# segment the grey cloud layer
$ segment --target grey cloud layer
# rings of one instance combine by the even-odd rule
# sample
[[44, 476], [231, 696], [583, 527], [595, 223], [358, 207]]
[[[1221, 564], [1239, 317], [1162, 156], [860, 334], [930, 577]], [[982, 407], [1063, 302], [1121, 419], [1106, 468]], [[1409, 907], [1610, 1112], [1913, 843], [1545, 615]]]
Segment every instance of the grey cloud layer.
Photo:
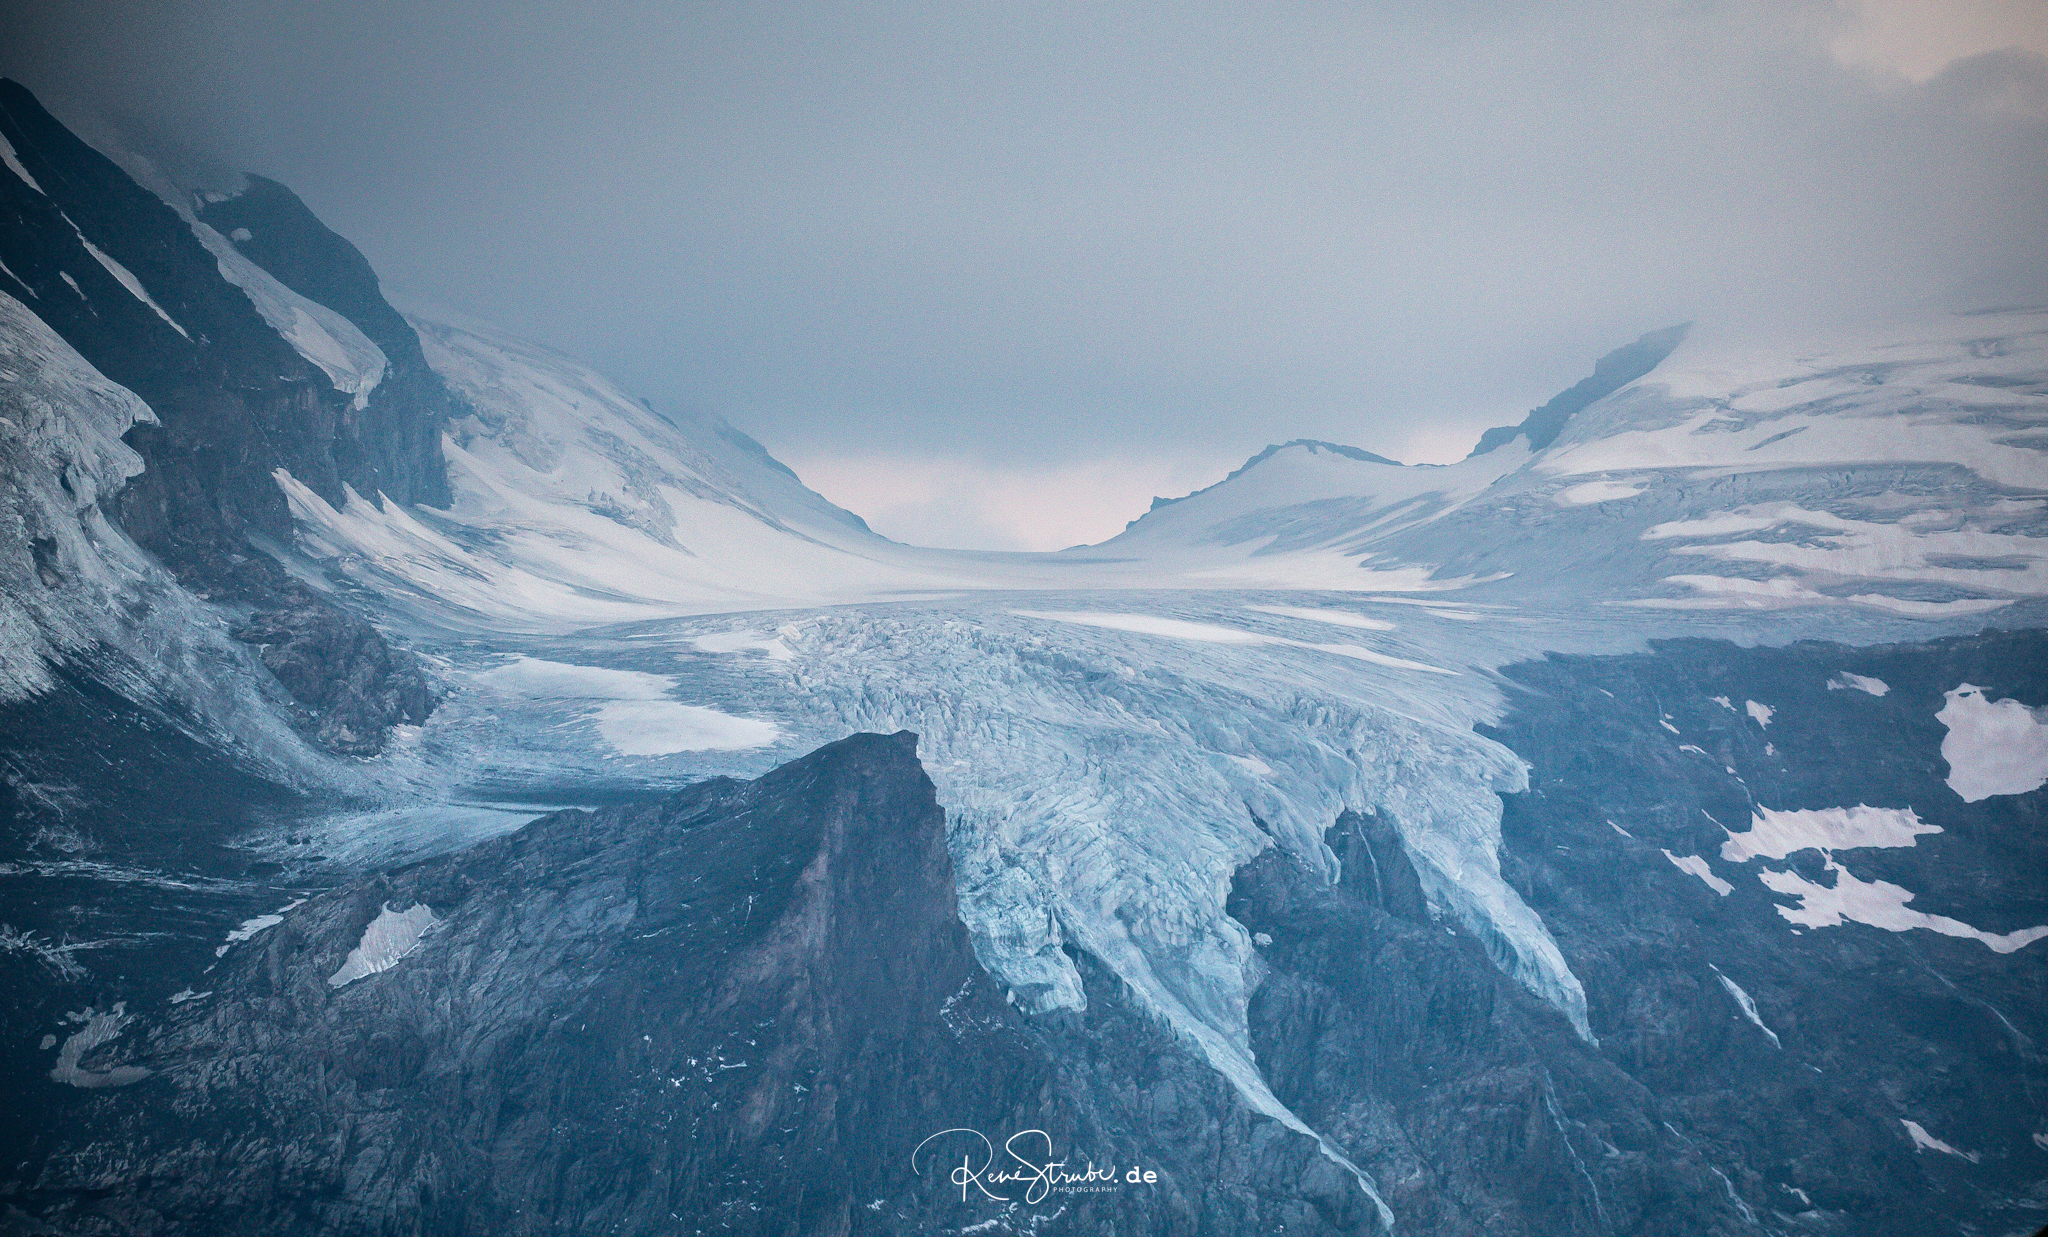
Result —
[[857, 451], [1057, 462], [1105, 451], [1243, 455], [1269, 441], [1314, 435], [1404, 456], [1441, 455], [1575, 380], [1593, 357], [1645, 330], [1688, 318], [1777, 322], [2048, 297], [2048, 64], [2028, 54], [1980, 55], [1918, 85], [1829, 55], [1844, 17], [1830, 4], [1439, 5], [1425, 21], [1396, 6], [931, 6], [637, 5], [443, 4], [134, 6], [97, 1], [17, 14], [6, 68], [44, 91], [67, 89], [289, 183], [408, 293], [482, 315], [582, 355], [657, 399], [718, 408], [781, 452], [814, 457]]

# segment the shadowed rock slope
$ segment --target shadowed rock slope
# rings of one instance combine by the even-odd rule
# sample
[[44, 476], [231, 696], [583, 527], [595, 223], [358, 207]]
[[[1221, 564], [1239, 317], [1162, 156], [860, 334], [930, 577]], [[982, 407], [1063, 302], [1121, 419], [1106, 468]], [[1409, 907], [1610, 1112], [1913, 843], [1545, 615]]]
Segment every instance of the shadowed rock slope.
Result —
[[296, 267], [285, 272], [379, 334], [380, 359], [329, 357], [328, 363], [370, 389], [350, 393], [316, 359], [341, 347], [298, 306], [294, 343], [270, 322], [189, 220], [109, 158], [70, 132], [17, 83], [0, 80], [0, 136], [19, 170], [0, 175], [0, 292], [26, 307], [101, 374], [140, 397], [157, 418], [124, 434], [144, 466], [100, 502], [126, 533], [197, 594], [246, 614], [237, 636], [263, 646], [262, 657], [298, 704], [297, 723], [333, 751], [366, 756], [381, 749], [390, 725], [424, 721], [433, 697], [416, 658], [390, 645], [373, 625], [296, 580], [258, 546], [291, 544], [293, 518], [274, 473], [284, 469], [332, 503], [343, 504], [350, 488], [370, 499], [446, 504], [449, 490], [439, 437], [454, 405], [443, 383], [426, 367], [417, 339], [383, 300], [367, 264], [283, 191], [265, 181], [255, 187], [266, 219], [288, 220], [301, 239], [318, 231], [333, 242], [325, 248], [305, 242], [306, 266], [343, 272], [317, 284]]
[[[1089, 964], [1089, 1013], [1028, 1020], [1013, 1010], [974, 960], [954, 905], [943, 817], [906, 734], [852, 736], [754, 781], [710, 780], [653, 805], [548, 816], [507, 837], [313, 901], [229, 956], [207, 983], [213, 993], [75, 1056], [91, 1079], [146, 1077], [129, 1086], [73, 1087], [43, 1114], [54, 1137], [8, 1194], [17, 1230], [86, 1233], [820, 1233], [948, 1231], [996, 1220], [986, 1231], [1188, 1233], [1377, 1231], [1371, 1204], [1311, 1141], [1247, 1110], [1221, 1079], [1129, 1008], [1112, 978]], [[1115, 1168], [1116, 1183], [1032, 1200], [1029, 1181], [959, 1187], [946, 1174], [987, 1152], [966, 1133], [938, 1140], [912, 1170], [918, 1143], [949, 1128], [981, 1131], [1000, 1149], [1011, 1134], [1031, 1162]], [[396, 963], [349, 980], [379, 948]], [[1125, 1181], [1133, 1165], [1157, 1174], [1152, 1183]]]

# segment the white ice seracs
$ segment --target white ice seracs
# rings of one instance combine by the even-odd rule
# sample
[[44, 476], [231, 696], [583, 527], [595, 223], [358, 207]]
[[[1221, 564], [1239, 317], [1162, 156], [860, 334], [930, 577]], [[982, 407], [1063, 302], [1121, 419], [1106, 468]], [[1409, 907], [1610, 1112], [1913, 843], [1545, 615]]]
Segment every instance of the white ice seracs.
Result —
[[[1524, 439], [1448, 468], [1407, 468], [1310, 443], [1277, 449], [1211, 489], [1157, 508], [1112, 542], [1051, 555], [977, 555], [918, 550], [877, 539], [713, 419], [659, 417], [578, 364], [488, 331], [418, 322], [430, 361], [477, 409], [447, 439], [455, 506], [445, 514], [350, 498], [336, 510], [284, 477], [307, 549], [408, 616], [526, 646], [534, 661], [573, 631], [578, 660], [618, 656], [618, 674], [716, 683], [721, 708], [773, 721], [781, 736], [732, 765], [747, 770], [850, 730], [913, 730], [947, 815], [962, 912], [982, 961], [1031, 1009], [1078, 1005], [1083, 991], [1062, 944], [1093, 952], [1263, 1110], [1292, 1122], [1259, 1077], [1245, 1025], [1253, 944], [1224, 908], [1237, 867], [1275, 843], [1334, 878], [1323, 833], [1343, 810], [1374, 811], [1397, 828], [1431, 900], [1483, 944], [1500, 965], [1590, 1038], [1583, 991], [1546, 929], [1499, 874], [1500, 793], [1524, 788], [1521, 761], [1472, 730], [1503, 707], [1491, 668], [1549, 650], [1629, 648], [1647, 629], [1643, 613], [1603, 602], [1825, 612], [1831, 633], [1900, 616], [1937, 621], [2009, 605], [2035, 585], [2042, 512], [1998, 488], [2042, 467], [2038, 447], [1919, 393], [1848, 387], [1822, 374], [1776, 410], [1755, 374], [1645, 379], [1576, 416], [1554, 448], [1532, 456]], [[1966, 328], [2007, 341], [1998, 357], [1973, 360], [1955, 339], [1927, 351], [1949, 373], [2039, 371], [2043, 315], [2007, 315]], [[1956, 453], [1965, 477], [1934, 502], [1897, 491], [1897, 470], [1841, 491], [1836, 476]], [[485, 692], [498, 662], [450, 671]], [[1688, 872], [1726, 887], [1701, 856], [1672, 856]], [[2015, 424], [2035, 415], [2021, 399], [1993, 397]], [[1879, 460], [1856, 442], [1899, 432]], [[1854, 424], [1843, 434], [1819, 426], [1835, 409]], [[674, 616], [746, 613], [709, 623]]]

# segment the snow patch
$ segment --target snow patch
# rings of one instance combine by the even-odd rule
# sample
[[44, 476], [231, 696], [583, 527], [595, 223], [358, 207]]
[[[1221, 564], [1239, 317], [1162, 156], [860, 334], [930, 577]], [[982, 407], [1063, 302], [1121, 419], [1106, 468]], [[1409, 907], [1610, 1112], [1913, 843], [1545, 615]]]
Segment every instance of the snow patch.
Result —
[[1071, 611], [1057, 612], [1018, 610], [1011, 612], [1021, 617], [1048, 620], [1205, 643], [1233, 645], [1275, 645], [1292, 643], [1280, 637], [1210, 624], [1141, 614], [1089, 611]]
[[2014, 699], [1989, 700], [1986, 688], [1964, 682], [1945, 694], [1945, 705], [1936, 715], [1948, 731], [1940, 752], [1951, 768], [1945, 782], [1968, 804], [1995, 796], [2025, 794], [2048, 783], [2048, 709], [2031, 709]]
[[1895, 809], [1860, 806], [1809, 810], [1779, 810], [1757, 807], [1749, 831], [1738, 834], [1730, 830], [1721, 850], [1722, 859], [1735, 864], [1759, 857], [1782, 859], [1799, 850], [1813, 848], [1825, 852], [1861, 848], [1915, 847], [1917, 836], [1942, 832], [1940, 827], [1924, 823], [1911, 808]]
[[1792, 924], [1813, 928], [1830, 927], [1853, 921], [1897, 933], [1919, 928], [1954, 937], [1978, 940], [1996, 953], [2012, 953], [2048, 935], [2048, 925], [2001, 934], [1987, 933], [1954, 919], [1909, 909], [1906, 905], [1915, 895], [1910, 891], [1884, 881], [1864, 882], [1830, 859], [1827, 870], [1836, 876], [1833, 888], [1815, 884], [1793, 872], [1761, 871], [1758, 878], [1772, 891], [1801, 899], [1799, 907], [1777, 906], [1778, 913]]
[[40, 194], [44, 192], [39, 184], [20, 162], [14, 149], [4, 135], [0, 135], [0, 161], [31, 188]]
[[1917, 1122], [1901, 1118], [1901, 1123], [1909, 1136], [1916, 1151], [1925, 1150], [1940, 1152], [1963, 1159], [1974, 1164], [1979, 1162], [1981, 1157], [1978, 1153], [1962, 1151], [1946, 1142], [1931, 1135]]
[[1141, 614], [1081, 611], [1056, 612], [1019, 610], [1011, 612], [1021, 617], [1058, 621], [1184, 640], [1227, 645], [1271, 645], [1313, 650], [1393, 668], [1435, 674], [1456, 675], [1458, 671], [1383, 653], [1356, 644], [1334, 643], [1314, 643], [1216, 625]]
[[80, 234], [79, 239], [86, 249], [123, 287], [181, 335], [189, 339], [189, 333], [164, 310], [149, 294], [135, 275], [122, 264], [101, 250]]
[[1755, 1002], [1747, 992], [1731, 979], [1721, 972], [1718, 967], [1709, 964], [1725, 990], [1736, 1003], [1748, 1021], [1754, 1025], [1768, 1037], [1775, 1047], [1783, 1049], [1779, 1037], [1762, 1021]]
[[1839, 673], [1828, 680], [1827, 687], [1831, 690], [1859, 690], [1876, 697], [1882, 697], [1890, 691], [1889, 685], [1879, 678], [1859, 675], [1844, 671]]
[[216, 957], [224, 956], [232, 945], [252, 938], [261, 932], [282, 923], [284, 914], [302, 904], [306, 900], [301, 898], [288, 903], [275, 912], [245, 920], [236, 928], [228, 932], [225, 943], [215, 949]]
[[343, 964], [327, 981], [331, 987], [339, 988], [369, 975], [387, 971], [417, 949], [422, 938], [442, 923], [425, 903], [418, 904], [402, 912], [396, 912], [385, 902], [376, 918], [365, 928], [358, 944], [349, 954]]
[[1675, 867], [1698, 878], [1717, 894], [1724, 897], [1732, 893], [1733, 885], [1715, 875], [1703, 857], [1696, 855], [1679, 856], [1666, 849], [1661, 852]]
[[1762, 727], [1767, 728], [1775, 712], [1773, 707], [1751, 700], [1745, 700], [1745, 711]]
[[1303, 642], [1286, 641], [1298, 647], [1312, 649], [1330, 654], [1356, 659], [1391, 668], [1434, 674], [1456, 676], [1458, 671], [1424, 662], [1391, 656], [1354, 644], [1314, 644]]
[[1909, 618], [1932, 620], [1989, 612], [2013, 604], [2010, 598], [1967, 598], [1936, 602], [1899, 598], [1885, 594], [1865, 593], [1839, 597], [1813, 590], [1795, 576], [1779, 576], [1765, 580], [1702, 574], [1680, 574], [1663, 577], [1663, 582], [1694, 590], [1691, 596], [1626, 599], [1615, 604], [1652, 609], [1774, 609], [1792, 607], [1858, 605]]
[[1643, 481], [1622, 482], [1603, 480], [1596, 480], [1568, 487], [1557, 495], [1557, 501], [1564, 506], [1588, 505], [1621, 500], [1636, 497], [1646, 489], [1648, 483]]
[[669, 696], [675, 681], [657, 674], [574, 665], [522, 656], [511, 662], [476, 675], [470, 682], [507, 696], [536, 701], [562, 703], [593, 719], [603, 740], [627, 756], [661, 756], [687, 751], [741, 751], [769, 745], [781, 738], [781, 728], [773, 722], [734, 716], [712, 708], [680, 703]]
[[[1276, 605], [1249, 605], [1245, 609], [1308, 621], [1358, 629], [1386, 631], [1396, 629], [1393, 623], [1346, 611], [1323, 608]], [[1460, 613], [1457, 617], [1472, 617]]]
[[81, 1061], [87, 1053], [116, 1039], [122, 1028], [134, 1020], [125, 1011], [125, 1002], [116, 1002], [107, 1013], [98, 1013], [92, 1008], [67, 1015], [67, 1020], [84, 1025], [64, 1040], [57, 1061], [48, 1074], [52, 1081], [87, 1089], [129, 1085], [150, 1076], [150, 1069], [136, 1066], [119, 1066], [101, 1073], [83, 1068]]

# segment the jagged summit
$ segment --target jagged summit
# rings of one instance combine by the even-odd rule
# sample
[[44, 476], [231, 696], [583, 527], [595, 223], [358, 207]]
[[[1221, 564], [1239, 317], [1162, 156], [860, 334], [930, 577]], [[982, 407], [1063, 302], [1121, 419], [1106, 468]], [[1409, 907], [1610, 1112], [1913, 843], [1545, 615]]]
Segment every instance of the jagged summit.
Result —
[[1470, 455], [1475, 456], [1489, 453], [1520, 436], [1526, 439], [1532, 451], [1540, 451], [1552, 445], [1572, 415], [1653, 371], [1684, 339], [1693, 324], [1685, 323], [1648, 333], [1597, 360], [1593, 373], [1533, 411], [1518, 425], [1487, 429]]

